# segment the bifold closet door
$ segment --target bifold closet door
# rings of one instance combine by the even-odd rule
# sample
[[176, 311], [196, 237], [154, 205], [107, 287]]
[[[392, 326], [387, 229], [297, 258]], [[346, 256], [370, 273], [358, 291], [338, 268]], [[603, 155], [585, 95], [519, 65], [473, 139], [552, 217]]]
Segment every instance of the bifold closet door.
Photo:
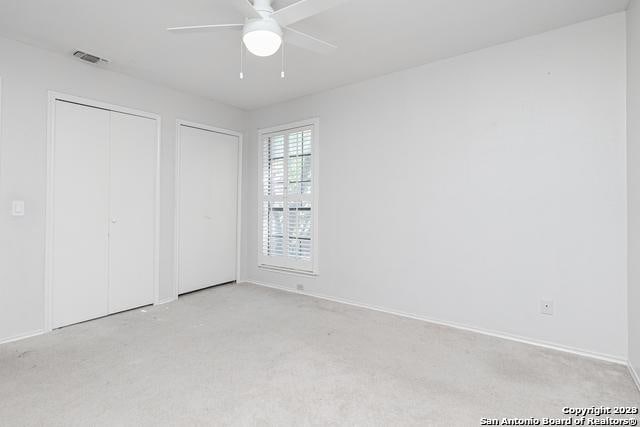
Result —
[[148, 118], [115, 112], [111, 112], [110, 159], [110, 203], [109, 226], [109, 312], [113, 313], [148, 304], [154, 301], [154, 259], [155, 237], [155, 190], [157, 155], [157, 121]]
[[179, 275], [179, 294], [235, 280], [237, 247], [237, 206], [239, 141], [238, 137], [188, 126], [180, 126], [179, 181], [178, 267]]
[[51, 291], [52, 327], [56, 328], [148, 304], [154, 302], [155, 240], [156, 218], [155, 212], [157, 157], [157, 120], [56, 100], [55, 107], [53, 153], [53, 223], [51, 264]]
[[57, 101], [55, 107], [55, 118], [53, 154], [54, 161], [53, 172], [53, 218], [52, 279], [52, 326], [59, 327], [108, 314], [108, 271], [109, 153], [110, 111], [65, 102]]

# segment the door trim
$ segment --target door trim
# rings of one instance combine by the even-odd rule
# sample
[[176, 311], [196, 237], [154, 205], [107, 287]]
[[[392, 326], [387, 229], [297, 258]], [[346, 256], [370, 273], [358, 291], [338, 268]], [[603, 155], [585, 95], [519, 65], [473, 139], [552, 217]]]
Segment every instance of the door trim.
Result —
[[238, 162], [237, 195], [236, 220], [237, 227], [236, 234], [236, 281], [240, 281], [242, 246], [242, 197], [243, 155], [243, 134], [240, 132], [179, 119], [176, 122], [176, 137], [174, 161], [175, 160], [174, 193], [174, 277], [173, 294], [171, 300], [177, 299], [180, 286], [180, 260], [181, 252], [179, 243], [180, 241], [180, 209], [179, 205], [180, 197], [180, 156], [181, 148], [180, 127], [183, 126], [228, 135], [238, 138]]
[[55, 219], [53, 214], [54, 194], [55, 159], [53, 154], [55, 145], [55, 107], [56, 101], [68, 102], [86, 106], [96, 108], [148, 118], [156, 121], [157, 134], [156, 149], [156, 165], [154, 197], [154, 219], [155, 223], [154, 238], [154, 270], [153, 275], [154, 297], [153, 303], [159, 303], [159, 247], [160, 225], [160, 171], [161, 117], [157, 114], [122, 106], [53, 91], [48, 91], [46, 158], [47, 181], [46, 186], [45, 266], [44, 289], [44, 332], [52, 331], [52, 300], [53, 262], [52, 258], [54, 238], [53, 234]]

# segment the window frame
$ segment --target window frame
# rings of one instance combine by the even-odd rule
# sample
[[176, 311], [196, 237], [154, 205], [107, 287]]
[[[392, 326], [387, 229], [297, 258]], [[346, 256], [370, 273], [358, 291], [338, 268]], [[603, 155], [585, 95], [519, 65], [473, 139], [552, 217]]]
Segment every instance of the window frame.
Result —
[[[258, 268], [308, 276], [315, 276], [319, 274], [318, 249], [319, 224], [318, 220], [319, 194], [319, 143], [320, 139], [319, 118], [308, 119], [266, 128], [259, 128], [258, 133], [258, 192], [258, 221], [257, 228], [259, 239], [257, 255]], [[288, 256], [278, 257], [263, 255], [263, 216], [262, 212], [264, 199], [263, 174], [264, 146], [263, 137], [269, 134], [281, 132], [286, 133], [287, 131], [305, 127], [312, 127], [311, 155], [312, 159], [311, 188], [312, 231], [311, 254], [310, 262], [292, 259]]]

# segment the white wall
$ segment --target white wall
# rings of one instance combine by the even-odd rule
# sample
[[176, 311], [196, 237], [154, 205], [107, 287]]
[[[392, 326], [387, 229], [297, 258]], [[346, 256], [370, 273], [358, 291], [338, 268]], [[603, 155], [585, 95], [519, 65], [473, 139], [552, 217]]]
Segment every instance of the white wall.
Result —
[[[49, 90], [57, 91], [156, 113], [162, 115], [161, 174], [160, 299], [170, 298], [173, 284], [173, 173], [175, 119], [179, 118], [231, 129], [244, 129], [246, 113], [240, 110], [114, 73], [59, 55], [0, 38], [0, 77], [2, 81], [2, 115], [0, 149], [0, 341], [43, 329], [44, 250], [45, 228], [47, 96]], [[13, 199], [26, 200], [26, 216], [22, 218], [10, 217], [10, 204]]]
[[629, 359], [636, 373], [640, 374], [640, 0], [632, 0], [627, 13], [627, 18], [628, 98], [628, 182], [629, 254], [629, 281], [628, 298], [629, 322]]
[[[252, 114], [245, 168], [245, 279], [293, 288], [300, 282], [309, 292], [604, 355], [625, 360], [627, 354], [626, 277], [626, 233], [625, 14], [621, 13], [357, 84], [265, 108]], [[256, 268], [259, 237], [256, 129], [316, 116], [320, 117], [320, 275], [316, 278], [297, 277]], [[538, 309], [542, 299], [555, 300], [555, 316], [542, 316]]]

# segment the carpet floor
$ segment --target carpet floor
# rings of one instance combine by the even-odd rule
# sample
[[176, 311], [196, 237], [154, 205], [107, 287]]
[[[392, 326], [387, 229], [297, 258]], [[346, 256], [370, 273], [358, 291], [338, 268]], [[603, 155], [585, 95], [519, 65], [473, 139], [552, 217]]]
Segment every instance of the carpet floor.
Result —
[[177, 302], [134, 310], [64, 328], [39, 336], [0, 346], [0, 426], [201, 426], [218, 425], [263, 426], [348, 425], [372, 426], [479, 426], [482, 418], [543, 417], [564, 418], [563, 407], [616, 406], [640, 406], [640, 395], [626, 367], [579, 356], [249, 284], [236, 284], [212, 288], [183, 296]]

